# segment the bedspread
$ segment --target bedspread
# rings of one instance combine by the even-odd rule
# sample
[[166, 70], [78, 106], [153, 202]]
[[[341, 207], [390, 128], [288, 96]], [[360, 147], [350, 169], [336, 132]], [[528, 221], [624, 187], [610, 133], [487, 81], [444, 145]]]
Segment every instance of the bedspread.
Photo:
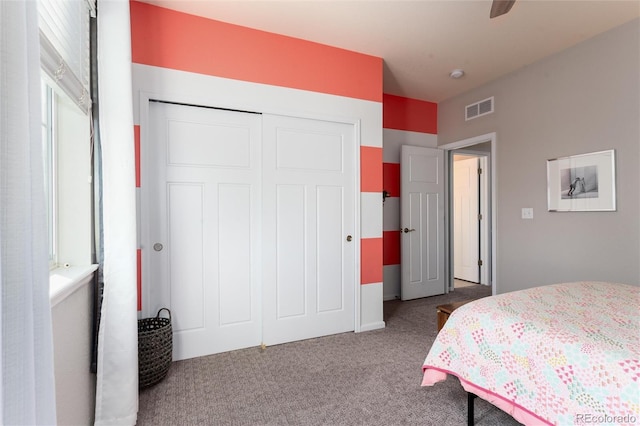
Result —
[[529, 415], [517, 419], [526, 423], [573, 424], [640, 424], [640, 287], [602, 282], [578, 282], [550, 285], [484, 298], [465, 305], [454, 311], [437, 337], [424, 362], [423, 385], [431, 385], [446, 378], [446, 374], [457, 376], [464, 385], [469, 384], [497, 400], [498, 407], [510, 406]]

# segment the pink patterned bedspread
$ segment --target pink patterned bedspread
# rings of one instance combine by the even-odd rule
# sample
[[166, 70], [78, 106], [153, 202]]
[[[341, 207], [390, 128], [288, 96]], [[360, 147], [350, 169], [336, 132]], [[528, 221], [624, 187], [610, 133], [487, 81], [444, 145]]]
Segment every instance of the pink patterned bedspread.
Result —
[[446, 378], [447, 373], [459, 378], [466, 389], [478, 390], [481, 396], [508, 412], [525, 424], [552, 424], [563, 425], [586, 424], [640, 424], [640, 286], [599, 282], [578, 282], [550, 285], [488, 297], [467, 304], [454, 311], [437, 337], [424, 362], [423, 385], [431, 385]]

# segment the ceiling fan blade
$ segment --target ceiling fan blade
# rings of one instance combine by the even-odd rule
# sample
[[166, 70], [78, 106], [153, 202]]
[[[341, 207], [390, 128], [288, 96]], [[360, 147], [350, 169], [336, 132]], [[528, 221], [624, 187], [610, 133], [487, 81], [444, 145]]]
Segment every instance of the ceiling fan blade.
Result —
[[490, 18], [494, 18], [500, 16], [509, 12], [516, 0], [493, 0], [493, 1], [490, 13]]

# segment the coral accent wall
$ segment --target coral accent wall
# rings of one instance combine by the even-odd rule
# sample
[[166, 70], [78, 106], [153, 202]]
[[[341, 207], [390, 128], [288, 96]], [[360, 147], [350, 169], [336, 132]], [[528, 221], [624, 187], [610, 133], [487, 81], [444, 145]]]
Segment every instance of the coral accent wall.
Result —
[[383, 265], [395, 265], [401, 263], [400, 255], [401, 239], [401, 234], [399, 230], [385, 230], [383, 233]]
[[137, 290], [138, 294], [137, 301], [137, 311], [141, 311], [142, 306], [141, 295], [142, 277], [141, 258], [142, 256], [141, 249], [137, 249], [136, 255], [137, 269]]
[[383, 169], [382, 165], [383, 155], [382, 148], [372, 147], [361, 147], [360, 151], [361, 173], [361, 192], [382, 192], [383, 174]]
[[[383, 189], [387, 191], [389, 195], [384, 207], [383, 248], [384, 282], [385, 299], [399, 297], [400, 281], [401, 248], [400, 217], [400, 193], [401, 189], [400, 148], [401, 144], [428, 146], [430, 141], [437, 132], [437, 104], [430, 102], [387, 94], [383, 94], [383, 126], [385, 130], [385, 135], [392, 132], [392, 137], [385, 136], [383, 144]], [[437, 141], [433, 140], [432, 146], [436, 146]]]
[[383, 163], [383, 187], [388, 193], [389, 197], [400, 197], [400, 163]]
[[383, 94], [383, 127], [389, 129], [403, 130], [424, 133], [437, 134], [437, 104], [435, 103], [397, 96], [388, 94]]
[[361, 240], [361, 280], [362, 284], [378, 283], [383, 281], [383, 270], [381, 266], [383, 257], [383, 243], [382, 238], [369, 238]]
[[329, 46], [182, 13], [135, 1], [131, 1], [132, 36], [132, 61], [136, 63], [266, 84], [306, 90], [380, 102], [382, 101], [382, 59]]

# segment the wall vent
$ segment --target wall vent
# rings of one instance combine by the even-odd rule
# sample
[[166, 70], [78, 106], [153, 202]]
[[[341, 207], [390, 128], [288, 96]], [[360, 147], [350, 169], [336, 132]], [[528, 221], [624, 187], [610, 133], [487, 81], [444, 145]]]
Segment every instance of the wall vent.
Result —
[[481, 101], [466, 106], [465, 111], [465, 121], [485, 115], [489, 114], [494, 112], [494, 97], [490, 97]]

